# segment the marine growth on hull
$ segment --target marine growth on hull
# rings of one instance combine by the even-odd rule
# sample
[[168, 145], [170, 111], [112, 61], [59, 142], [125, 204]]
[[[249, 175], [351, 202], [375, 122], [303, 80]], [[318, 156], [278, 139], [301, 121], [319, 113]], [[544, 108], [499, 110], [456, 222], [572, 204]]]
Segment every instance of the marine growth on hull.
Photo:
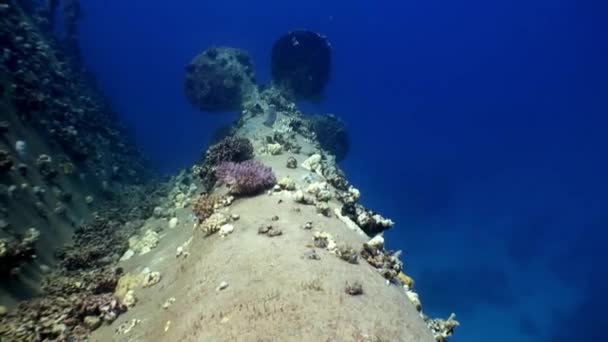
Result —
[[[361, 203], [362, 195], [336, 163], [349, 154], [350, 140], [345, 124], [336, 114], [306, 115], [298, 110], [295, 100], [319, 100], [330, 75], [331, 47], [326, 37], [311, 31], [293, 31], [279, 38], [272, 48], [272, 85], [257, 85], [254, 67], [246, 51], [233, 47], [208, 47], [186, 64], [184, 72], [184, 95], [193, 106], [205, 112], [241, 111], [238, 120], [205, 151], [194, 165], [165, 181], [156, 176], [132, 141], [82, 63], [78, 45], [79, 1], [36, 2], [0, 0], [0, 157], [0, 341], [446, 341], [458, 325], [454, 315], [442, 320], [425, 316], [412, 278], [408, 276], [400, 252], [388, 250], [382, 233], [395, 223]], [[60, 42], [51, 30], [63, 24], [66, 35]]]

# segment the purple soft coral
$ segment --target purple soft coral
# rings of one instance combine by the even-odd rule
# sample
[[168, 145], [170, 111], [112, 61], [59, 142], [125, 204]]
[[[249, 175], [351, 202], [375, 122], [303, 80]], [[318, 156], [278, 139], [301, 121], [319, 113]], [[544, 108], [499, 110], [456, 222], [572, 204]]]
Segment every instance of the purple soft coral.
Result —
[[215, 168], [215, 174], [219, 182], [228, 185], [232, 194], [245, 195], [255, 194], [274, 185], [277, 181], [271, 168], [253, 160], [248, 160], [240, 163], [228, 162], [223, 162]]

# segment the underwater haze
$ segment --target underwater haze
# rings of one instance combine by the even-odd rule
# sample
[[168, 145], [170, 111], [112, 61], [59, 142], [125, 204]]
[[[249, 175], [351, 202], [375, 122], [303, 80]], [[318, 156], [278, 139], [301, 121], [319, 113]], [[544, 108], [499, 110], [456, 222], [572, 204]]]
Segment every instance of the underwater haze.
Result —
[[416, 280], [426, 312], [444, 317], [455, 311], [461, 324], [452, 340], [457, 342], [488, 341], [603, 341], [604, 308], [608, 305], [604, 291], [608, 209], [608, 139], [606, 135], [608, 104], [607, 4], [599, 1], [552, 0], [376, 1], [203, 1], [112, 0], [82, 2], [81, 45], [83, 58], [155, 167], [162, 172], [172, 173], [197, 161], [217, 130], [238, 118], [238, 113], [202, 113], [187, 102], [183, 87], [184, 68], [197, 53], [212, 45], [234, 46], [250, 52], [259, 82], [270, 83], [270, 48], [278, 36], [301, 27], [325, 34], [332, 44], [332, 76], [321, 103], [300, 103], [305, 113], [332, 112], [346, 122], [351, 140], [350, 153], [340, 164], [364, 196], [361, 201], [392, 218], [397, 225], [387, 233], [391, 249], [403, 249], [408, 272]]
[[183, 1], [178, 4], [142, 0], [89, 2], [84, 5], [82, 44], [85, 58], [136, 134], [138, 140], [162, 171], [173, 171], [195, 160], [215, 129], [235, 116], [202, 115], [186, 103], [181, 85], [184, 64], [202, 48], [211, 45], [237, 46], [250, 51], [260, 80], [269, 80], [269, 49], [275, 37], [294, 28], [306, 28], [325, 33], [332, 44], [333, 72], [324, 103], [304, 104], [309, 111], [331, 111], [346, 121], [352, 141], [351, 152], [342, 164], [352, 180], [366, 194], [362, 201], [389, 214], [398, 224], [389, 234], [393, 248], [404, 250], [428, 311], [443, 315], [455, 310], [462, 324], [453, 341], [591, 341], [601, 338], [597, 321], [606, 305], [603, 289], [607, 215], [608, 169], [607, 147], [608, 78], [605, 12], [605, 4], [582, 1], [363, 1], [230, 1], [207, 3]]
[[[606, 278], [608, 207], [608, 37], [607, 4], [599, 1], [554, 0], [298, 1], [210, 1], [107, 0], [81, 2], [79, 47], [83, 64], [87, 67], [137, 145], [158, 173], [172, 176], [202, 160], [208, 147], [240, 117], [241, 112], [204, 112], [190, 104], [184, 90], [184, 75], [195, 55], [212, 46], [231, 46], [249, 52], [258, 84], [271, 84], [271, 50], [278, 37], [297, 28], [321, 33], [331, 43], [331, 76], [321, 99], [296, 103], [304, 114], [331, 113], [345, 122], [349, 140], [348, 152], [338, 164], [363, 195], [360, 202], [396, 222], [384, 235], [391, 250], [403, 250], [405, 272], [415, 280], [426, 315], [447, 318], [454, 311], [460, 324], [450, 342], [530, 342], [603, 341], [605, 336]], [[273, 172], [266, 169], [268, 186], [276, 183]]]

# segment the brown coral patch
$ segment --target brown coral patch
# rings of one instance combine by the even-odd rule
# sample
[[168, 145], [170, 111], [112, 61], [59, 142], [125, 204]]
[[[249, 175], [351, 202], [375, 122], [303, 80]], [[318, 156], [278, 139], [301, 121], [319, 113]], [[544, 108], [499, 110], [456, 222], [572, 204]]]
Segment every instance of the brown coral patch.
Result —
[[193, 207], [193, 211], [199, 222], [201, 223], [211, 216], [214, 212], [215, 209], [220, 202], [220, 198], [216, 196], [208, 195], [204, 194], [199, 196], [194, 203]]

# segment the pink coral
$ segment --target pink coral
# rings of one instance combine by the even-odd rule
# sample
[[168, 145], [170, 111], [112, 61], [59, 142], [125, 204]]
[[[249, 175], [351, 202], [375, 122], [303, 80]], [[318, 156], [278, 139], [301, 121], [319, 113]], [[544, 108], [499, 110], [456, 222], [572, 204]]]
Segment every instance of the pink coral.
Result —
[[231, 194], [246, 195], [250, 195], [258, 193], [272, 186], [276, 183], [276, 178], [271, 168], [253, 160], [248, 160], [240, 163], [228, 162], [224, 162], [218, 165], [215, 169], [215, 174], [219, 183], [229, 185]]

